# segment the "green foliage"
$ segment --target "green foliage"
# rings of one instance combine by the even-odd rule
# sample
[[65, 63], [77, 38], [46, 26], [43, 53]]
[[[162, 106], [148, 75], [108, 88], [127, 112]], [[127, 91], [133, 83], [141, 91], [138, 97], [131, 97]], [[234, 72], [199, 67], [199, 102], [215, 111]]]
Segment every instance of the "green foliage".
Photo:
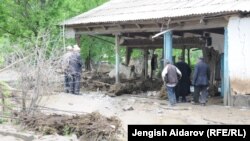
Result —
[[64, 135], [68, 136], [72, 134], [71, 128], [67, 125], [66, 124], [63, 128], [63, 135]]
[[[39, 31], [42, 29], [48, 29], [52, 27], [56, 27], [55, 29], [54, 31], [58, 30], [57, 25], [62, 21], [66, 19], [84, 12], [97, 6], [108, 0], [88, 0], [90, 1], [82, 0], [2, 0], [0, 6], [0, 14], [1, 12], [0, 19], [1, 17], [0, 26], [0, 33], [10, 35], [11, 38], [16, 41], [18, 37], [19, 38], [31, 38], [31, 36], [37, 36]], [[53, 32], [56, 33], [58, 32]]]
[[[26, 43], [28, 42], [34, 44], [40, 35], [40, 33], [44, 33], [49, 31], [49, 35], [48, 35], [51, 40], [48, 44], [48, 56], [51, 49], [59, 47], [59, 48], [63, 47], [61, 32], [63, 30], [57, 25], [64, 20], [72, 17], [87, 11], [102, 4], [108, 0], [52, 0], [13, 0], [2, 0], [0, 6], [0, 19], [1, 17], [0, 25], [0, 39], [0, 65], [3, 64], [5, 58], [3, 54], [7, 52], [7, 54], [12, 53], [14, 50], [6, 50], [5, 46], [12, 46], [18, 43], [18, 47], [22, 47], [28, 49]], [[108, 56], [107, 60], [111, 60], [112, 56], [110, 54], [113, 49], [113, 47], [109, 45], [105, 44], [101, 41], [91, 38], [84, 39], [84, 50], [87, 46], [87, 49], [82, 52], [83, 57], [86, 58], [89, 51], [89, 49], [94, 60], [102, 59], [102, 56], [96, 56], [100, 54], [100, 53], [105, 54]], [[71, 39], [67, 39], [65, 44], [75, 44], [75, 42]], [[11, 42], [7, 45], [6, 41]]]
[[[91, 60], [96, 62], [98, 61], [102, 61], [111, 62], [114, 60], [115, 54], [114, 55], [115, 49], [114, 44], [111, 43], [114, 43], [114, 38], [106, 37], [97, 36], [99, 37], [97, 38], [89, 36], [83, 36], [81, 41], [82, 45], [81, 55], [83, 56], [84, 60], [86, 60], [88, 56], [91, 56]], [[99, 39], [100, 38], [102, 39]]]
[[10, 89], [9, 85], [5, 82], [4, 81], [0, 81], [0, 90], [2, 91], [0, 91], [3, 95], [5, 97], [9, 97], [10, 95], [10, 90], [8, 89]]

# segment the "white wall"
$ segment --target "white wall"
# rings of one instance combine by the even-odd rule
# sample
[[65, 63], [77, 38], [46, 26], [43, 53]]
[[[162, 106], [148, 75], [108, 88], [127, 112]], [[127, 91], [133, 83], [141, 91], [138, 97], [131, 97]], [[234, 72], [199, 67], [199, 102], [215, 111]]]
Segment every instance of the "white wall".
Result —
[[235, 95], [236, 94], [250, 94], [250, 18], [231, 17], [229, 20], [228, 27], [228, 54], [229, 72], [231, 87]]
[[224, 35], [211, 33], [210, 35], [212, 39], [212, 45], [211, 46], [216, 50], [220, 52], [218, 53], [223, 53], [224, 51]]

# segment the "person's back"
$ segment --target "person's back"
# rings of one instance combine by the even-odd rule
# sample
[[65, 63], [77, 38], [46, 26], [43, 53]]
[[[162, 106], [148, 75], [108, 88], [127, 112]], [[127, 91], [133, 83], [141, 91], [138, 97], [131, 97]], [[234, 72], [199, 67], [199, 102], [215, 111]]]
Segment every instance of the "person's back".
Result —
[[65, 49], [67, 49], [67, 52], [63, 55], [61, 65], [62, 65], [62, 69], [64, 73], [64, 88], [66, 93], [69, 93], [70, 91], [70, 84], [69, 84], [71, 80], [70, 71], [70, 59], [72, 55], [73, 48], [70, 46], [69, 46]]
[[194, 77], [193, 82], [195, 86], [207, 86], [209, 83], [210, 72], [209, 71], [209, 66], [203, 61], [201, 61], [197, 63], [195, 67], [194, 73]]
[[179, 83], [188, 82], [190, 82], [191, 69], [188, 64], [182, 61], [178, 62], [177, 62], [175, 66], [181, 71], [182, 75], [182, 77], [179, 81]]
[[171, 64], [168, 64], [168, 68], [167, 72], [168, 70], [167, 77], [167, 84], [173, 85], [174, 83], [176, 85], [178, 82], [177, 70], [175, 66]]
[[[181, 71], [182, 75], [182, 76], [177, 85], [175, 91], [176, 89], [176, 98], [178, 102], [185, 102], [187, 101], [186, 97], [190, 92], [190, 88], [191, 82], [190, 77], [191, 73], [191, 69], [188, 64], [184, 62], [182, 57], [179, 57], [179, 59], [180, 61], [176, 63], [176, 67]], [[183, 99], [178, 99], [181, 97]]]
[[[180, 78], [181, 77], [181, 73], [177, 67], [173, 65], [172, 65], [170, 61], [166, 60], [165, 62], [165, 66], [162, 72], [162, 78], [166, 85], [165, 84], [169, 100], [171, 106], [174, 106], [176, 103], [176, 98], [174, 89], [176, 85], [178, 82], [178, 78]], [[178, 76], [179, 74], [179, 77]]]
[[82, 64], [83, 64], [81, 59], [80, 54], [79, 52], [73, 52], [71, 56], [70, 55], [69, 64], [69, 69], [72, 74], [79, 73], [81, 73], [82, 69]]
[[72, 80], [70, 84], [70, 92], [74, 94], [80, 94], [80, 83], [81, 79], [82, 65], [83, 64], [81, 59], [80, 52], [80, 47], [79, 49], [78, 45], [74, 45], [73, 52], [70, 58], [70, 65], [69, 69], [71, 74]]
[[209, 86], [210, 73], [209, 66], [205, 63], [203, 58], [200, 58], [198, 63], [196, 64], [193, 77], [194, 92], [193, 99], [193, 104], [196, 104], [200, 102], [203, 105], [205, 105], [207, 101], [208, 94], [207, 89], [208, 84]]

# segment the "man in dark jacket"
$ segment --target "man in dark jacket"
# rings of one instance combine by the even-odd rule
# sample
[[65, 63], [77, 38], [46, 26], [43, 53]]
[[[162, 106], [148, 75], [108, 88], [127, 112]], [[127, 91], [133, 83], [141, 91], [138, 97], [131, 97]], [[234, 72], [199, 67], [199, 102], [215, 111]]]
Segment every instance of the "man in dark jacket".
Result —
[[162, 72], [162, 78], [166, 86], [166, 90], [168, 94], [168, 98], [170, 103], [170, 106], [174, 106], [176, 104], [176, 100], [175, 91], [174, 89], [178, 82], [178, 79], [180, 79], [182, 75], [178, 68], [176, 66], [172, 65], [170, 61], [166, 60], [165, 62], [165, 66]]
[[66, 93], [69, 93], [70, 91], [70, 83], [69, 85], [70, 81], [70, 77], [69, 66], [69, 60], [72, 54], [73, 50], [72, 46], [67, 46], [66, 50], [68, 51], [63, 55], [61, 65], [62, 65], [62, 69], [64, 73], [64, 88]]
[[193, 101], [194, 99], [193, 104], [198, 104], [199, 102], [199, 96], [200, 98], [200, 102], [204, 107], [207, 101], [207, 98], [208, 94], [207, 89], [209, 84], [210, 74], [209, 66], [205, 63], [203, 58], [199, 58], [199, 62], [196, 65], [194, 70], [193, 79], [194, 90]]
[[[182, 75], [182, 76], [177, 85], [175, 91], [176, 89], [176, 96], [177, 102], [182, 101], [182, 102], [186, 102], [186, 97], [190, 92], [190, 86], [191, 82], [190, 77], [191, 73], [191, 69], [187, 63], [185, 63], [183, 58], [181, 57], [179, 57], [179, 62], [178, 62], [174, 65], [181, 71]], [[182, 97], [181, 101], [180, 99], [179, 101], [179, 97]]]
[[69, 66], [69, 70], [71, 75], [70, 88], [70, 93], [78, 95], [81, 93], [79, 93], [80, 91], [80, 83], [81, 79], [82, 67], [83, 63], [80, 56], [80, 47], [79, 49], [78, 45], [74, 45], [73, 52], [70, 58]]

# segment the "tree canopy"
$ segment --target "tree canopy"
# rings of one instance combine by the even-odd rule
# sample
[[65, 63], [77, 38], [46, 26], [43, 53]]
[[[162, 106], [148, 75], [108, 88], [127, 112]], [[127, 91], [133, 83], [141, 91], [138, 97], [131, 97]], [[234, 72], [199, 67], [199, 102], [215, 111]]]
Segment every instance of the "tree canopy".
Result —
[[[21, 48], [23, 42], [31, 42], [39, 36], [39, 32], [49, 31], [50, 36], [55, 42], [59, 42], [61, 43], [56, 43], [58, 47], [63, 45], [62, 40], [57, 39], [62, 37], [62, 29], [59, 25], [59, 23], [67, 19], [80, 14], [89, 10], [102, 4], [109, 0], [1, 0], [0, 3], [0, 19], [1, 17], [0, 26], [0, 49], [6, 52], [6, 48], [3, 46], [9, 46], [18, 44]], [[90, 55], [92, 56], [92, 59], [105, 59], [110, 62], [114, 58], [113, 51], [113, 45], [109, 43], [102, 41], [92, 37], [84, 36], [82, 39], [82, 45], [84, 49], [81, 52], [81, 53], [85, 59]], [[66, 45], [71, 44], [75, 44], [75, 39], [66, 39]], [[104, 37], [107, 41], [114, 42], [112, 38]], [[0, 62], [3, 61], [1, 54], [0, 55]]]

